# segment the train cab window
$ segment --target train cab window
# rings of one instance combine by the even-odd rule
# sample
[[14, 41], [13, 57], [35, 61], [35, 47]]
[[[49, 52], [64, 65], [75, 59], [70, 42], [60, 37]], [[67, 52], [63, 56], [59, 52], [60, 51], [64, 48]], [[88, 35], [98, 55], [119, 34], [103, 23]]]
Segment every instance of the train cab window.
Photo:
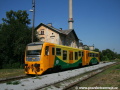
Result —
[[60, 48], [56, 48], [56, 54], [57, 56], [61, 56], [61, 49]]
[[78, 52], [75, 52], [75, 60], [78, 60]]
[[63, 50], [63, 60], [67, 60], [67, 51], [65, 50]]
[[45, 55], [49, 55], [49, 46], [46, 46], [45, 51]]
[[55, 49], [56, 48], [52, 47], [52, 55], [55, 55]]

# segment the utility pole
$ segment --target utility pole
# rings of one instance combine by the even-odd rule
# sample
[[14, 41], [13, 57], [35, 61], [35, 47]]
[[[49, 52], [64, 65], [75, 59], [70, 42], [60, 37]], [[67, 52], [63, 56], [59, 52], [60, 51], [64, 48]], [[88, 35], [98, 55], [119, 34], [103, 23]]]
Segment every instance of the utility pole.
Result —
[[34, 28], [35, 16], [35, 0], [32, 0], [32, 9], [29, 11], [33, 13], [32, 20], [32, 36], [31, 39], [32, 37], [32, 42], [34, 42]]

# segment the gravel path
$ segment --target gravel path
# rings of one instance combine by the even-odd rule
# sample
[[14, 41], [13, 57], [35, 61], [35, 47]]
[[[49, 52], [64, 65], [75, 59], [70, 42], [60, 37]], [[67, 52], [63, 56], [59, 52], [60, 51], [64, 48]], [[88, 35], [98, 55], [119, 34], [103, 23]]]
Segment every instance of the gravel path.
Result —
[[[89, 71], [95, 70], [102, 67], [109, 65], [114, 63], [115, 62], [111, 62], [107, 63], [101, 63], [97, 65], [86, 67], [78, 69], [71, 70], [62, 72], [56, 73], [45, 75], [35, 77], [24, 79], [19, 80], [20, 83], [18, 85], [8, 84], [4, 83], [0, 84], [0, 90], [32, 90], [42, 87], [58, 82], [69, 78], [72, 77], [82, 74]], [[14, 82], [15, 81], [11, 82], [14, 83]]]

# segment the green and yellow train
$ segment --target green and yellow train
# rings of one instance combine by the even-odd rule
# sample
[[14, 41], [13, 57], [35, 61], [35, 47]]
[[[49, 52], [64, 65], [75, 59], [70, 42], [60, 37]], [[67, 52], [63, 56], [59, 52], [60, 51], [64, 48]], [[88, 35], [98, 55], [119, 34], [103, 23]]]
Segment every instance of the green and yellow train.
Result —
[[79, 67], [83, 66], [88, 65], [98, 64], [100, 62], [99, 57], [99, 52], [97, 52], [86, 50], [75, 48], [70, 47], [61, 45], [57, 45], [52, 43], [34, 42], [35, 43], [31, 43], [27, 45], [25, 52], [25, 73], [28, 74], [33, 74], [33, 75], [35, 74], [40, 75], [47, 71], [48, 70], [54, 70], [52, 71], [56, 70], [67, 69], [72, 68]]

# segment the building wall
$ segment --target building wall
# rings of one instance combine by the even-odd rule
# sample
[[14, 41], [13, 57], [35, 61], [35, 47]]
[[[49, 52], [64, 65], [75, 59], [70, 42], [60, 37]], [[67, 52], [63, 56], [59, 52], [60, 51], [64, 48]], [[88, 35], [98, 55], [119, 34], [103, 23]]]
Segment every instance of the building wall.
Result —
[[89, 46], [89, 50], [94, 50], [94, 46]]
[[37, 37], [39, 40], [40, 41], [53, 43], [61, 45], [70, 46], [71, 47], [78, 48], [78, 46], [79, 42], [76, 40], [74, 35], [73, 32], [72, 32], [67, 35], [63, 35], [61, 34], [60, 36], [60, 34], [53, 31], [48, 28], [47, 28], [43, 26], [42, 26], [38, 28], [37, 31]]
[[59, 34], [43, 26], [41, 26], [41, 27], [37, 29], [37, 38], [40, 40], [38, 41], [48, 42], [52, 43], [59, 44]]
[[67, 34], [66, 40], [67, 38], [66, 44], [67, 42], [67, 45], [71, 47], [78, 48], [78, 42], [75, 37], [72, 31], [68, 36]]
[[65, 44], [66, 40], [66, 37], [64, 35], [60, 35], [60, 43], [58, 44], [63, 45], [67, 45]]

